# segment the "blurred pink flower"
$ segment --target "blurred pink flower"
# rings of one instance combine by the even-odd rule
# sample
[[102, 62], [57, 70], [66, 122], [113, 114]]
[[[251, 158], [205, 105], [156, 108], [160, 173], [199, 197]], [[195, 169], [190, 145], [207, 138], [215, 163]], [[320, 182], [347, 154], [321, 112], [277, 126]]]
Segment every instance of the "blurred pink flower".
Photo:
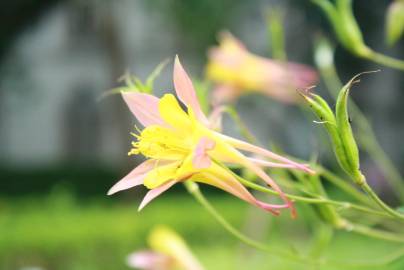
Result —
[[129, 255], [127, 259], [127, 264], [132, 267], [144, 270], [202, 270], [204, 269], [192, 252], [184, 240], [173, 230], [165, 226], [161, 225], [154, 228], [150, 233], [148, 237], [148, 243], [151, 249], [152, 250], [147, 250], [137, 251]]
[[165, 270], [174, 269], [174, 262], [172, 258], [166, 255], [156, 252], [145, 250], [143, 251], [138, 251], [133, 253], [128, 256], [127, 260], [127, 264], [131, 267], [138, 269], [147, 270]]
[[235, 100], [241, 95], [250, 92], [260, 92], [284, 103], [296, 103], [301, 100], [295, 90], [305, 88], [314, 84], [317, 80], [317, 74], [314, 69], [306, 65], [289, 62], [283, 62], [269, 59], [250, 53], [242, 43], [228, 32], [225, 32], [220, 35], [219, 46], [210, 49], [208, 55], [209, 59], [206, 68], [206, 74], [209, 79], [216, 82], [217, 86], [213, 93], [213, 97], [216, 104], [226, 102], [230, 102]]

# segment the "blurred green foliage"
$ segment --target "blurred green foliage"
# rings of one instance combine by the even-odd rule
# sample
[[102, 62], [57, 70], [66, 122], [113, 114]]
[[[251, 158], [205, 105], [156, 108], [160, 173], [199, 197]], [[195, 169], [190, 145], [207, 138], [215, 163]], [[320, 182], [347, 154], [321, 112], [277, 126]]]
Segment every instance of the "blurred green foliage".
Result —
[[0, 169], [0, 195], [14, 196], [19, 197], [27, 195], [40, 194], [45, 194], [51, 190], [55, 185], [59, 186], [63, 185], [71, 189], [77, 194], [85, 196], [90, 195], [104, 195], [112, 185], [114, 180], [125, 174], [116, 170], [100, 166], [91, 165], [83, 166], [70, 166], [67, 164], [59, 166], [30, 169], [24, 170], [4, 167]]
[[[168, 224], [181, 233], [187, 239], [191, 239], [190, 243], [202, 249], [212, 248], [205, 246], [208, 242], [220, 241], [220, 245], [229, 244], [233, 245], [236, 241], [227, 236], [207, 214], [189, 197], [166, 197], [156, 201], [140, 213], [136, 213], [137, 203], [130, 204], [114, 203], [117, 199], [112, 197], [107, 200], [101, 198], [81, 200], [76, 199], [69, 193], [63, 190], [57, 190], [45, 197], [26, 197], [20, 200], [14, 199], [0, 199], [0, 265], [0, 269], [21, 269], [22, 267], [35, 266], [45, 269], [87, 269], [128, 269], [125, 265], [125, 258], [131, 252], [137, 249], [147, 248], [145, 239], [149, 230], [154, 224]], [[232, 200], [230, 205], [228, 200], [218, 199], [217, 203], [231, 221], [240, 224], [242, 216], [238, 211], [232, 211], [233, 205], [242, 212], [244, 208], [239, 202]]]
[[221, 0], [223, 1], [209, 0], [200, 1], [196, 0], [158, 0], [156, 1], [145, 1], [145, 5], [154, 10], [163, 11], [160, 15], [164, 16], [168, 20], [174, 22], [175, 26], [181, 34], [178, 38], [181, 38], [179, 46], [191, 46], [198, 51], [204, 53], [207, 46], [214, 43], [218, 32], [228, 27], [232, 20], [236, 19], [238, 11], [245, 11], [245, 9], [249, 3], [245, 1]]
[[[167, 224], [183, 236], [197, 256], [208, 269], [267, 269], [271, 267], [278, 269], [312, 269], [292, 262], [288, 262], [264, 253], [254, 251], [244, 246], [225, 232], [190, 196], [180, 195], [173, 193], [163, 196], [139, 213], [136, 212], [137, 203], [133, 197], [130, 204], [114, 196], [108, 199], [97, 197], [78, 199], [64, 189], [56, 189], [46, 196], [39, 197], [35, 196], [22, 199], [0, 198], [0, 269], [22, 269], [29, 266], [44, 269], [75, 270], [128, 269], [125, 263], [126, 256], [134, 250], [147, 248], [146, 239], [148, 231], [156, 224]], [[270, 221], [270, 225], [263, 232], [267, 242], [275, 246], [289, 246], [304, 252], [309, 249], [308, 234], [310, 230], [316, 230], [303, 215], [304, 209], [299, 209], [300, 219], [293, 221], [287, 214], [274, 219], [269, 215], [255, 223], [246, 223], [245, 219], [253, 214], [246, 204], [227, 196], [209, 195], [210, 200], [226, 217], [231, 223], [240, 228], [260, 226], [260, 222]], [[388, 254], [396, 249], [398, 245], [368, 239], [350, 234], [339, 233], [326, 255], [342, 260], [361, 260], [369, 258], [377, 258]], [[389, 267], [374, 269], [403, 269], [404, 260]], [[339, 267], [327, 267], [321, 269], [340, 269]], [[253, 229], [254, 233], [259, 229]]]

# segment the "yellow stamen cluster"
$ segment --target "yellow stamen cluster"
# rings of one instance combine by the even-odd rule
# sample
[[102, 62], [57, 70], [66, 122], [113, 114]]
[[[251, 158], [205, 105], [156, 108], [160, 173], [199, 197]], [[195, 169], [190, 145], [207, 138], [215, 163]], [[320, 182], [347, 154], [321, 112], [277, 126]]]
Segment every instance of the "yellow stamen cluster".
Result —
[[132, 133], [133, 136], [138, 140], [131, 143], [133, 148], [129, 151], [128, 155], [136, 155], [141, 154], [148, 158], [163, 159], [176, 159], [185, 157], [189, 153], [191, 149], [186, 140], [173, 131], [167, 128], [155, 125], [157, 126], [150, 126], [146, 128], [138, 134]]

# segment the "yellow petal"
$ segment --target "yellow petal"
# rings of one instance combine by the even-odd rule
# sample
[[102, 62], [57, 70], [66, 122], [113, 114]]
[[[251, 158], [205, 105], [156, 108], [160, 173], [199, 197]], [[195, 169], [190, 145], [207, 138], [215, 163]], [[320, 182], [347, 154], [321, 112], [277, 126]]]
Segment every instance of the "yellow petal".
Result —
[[190, 130], [192, 125], [191, 120], [187, 113], [182, 109], [177, 100], [172, 94], [166, 94], [160, 99], [159, 106], [159, 111], [161, 116], [164, 120], [166, 122], [177, 130], [186, 131]]
[[171, 163], [167, 165], [159, 166], [153, 169], [149, 172], [147, 174], [145, 178], [143, 183], [147, 188], [152, 189], [157, 187], [165, 183], [170, 180], [175, 179], [179, 163], [175, 162], [176, 163]]
[[216, 160], [220, 160], [221, 162], [225, 162], [236, 163], [243, 157], [240, 152], [239, 152], [232, 146], [224, 141], [221, 137], [216, 134], [219, 134], [200, 125], [196, 125], [194, 133], [197, 140], [195, 140], [195, 146], [199, 142], [200, 138], [205, 137], [215, 142], [215, 147], [209, 151], [209, 156]]

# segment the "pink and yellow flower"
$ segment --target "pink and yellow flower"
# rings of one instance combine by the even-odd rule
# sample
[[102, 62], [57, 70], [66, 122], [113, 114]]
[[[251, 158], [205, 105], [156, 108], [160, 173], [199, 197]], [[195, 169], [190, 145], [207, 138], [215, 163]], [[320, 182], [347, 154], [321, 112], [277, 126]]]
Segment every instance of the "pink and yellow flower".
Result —
[[179, 235], [169, 228], [164, 226], [158, 226], [152, 230], [148, 238], [148, 243], [151, 249], [151, 250], [136, 251], [128, 256], [127, 262], [129, 266], [137, 269], [150, 270], [173, 270], [177, 269], [188, 270], [203, 270], [203, 267], [195, 257], [184, 240]]
[[[270, 176], [265, 173], [262, 167], [280, 167], [298, 169], [310, 173], [314, 173], [307, 165], [298, 163], [267, 150], [240, 140], [221, 134], [213, 129], [210, 122], [203, 112], [195, 94], [193, 84], [177, 58], [174, 67], [174, 83], [177, 96], [187, 110], [183, 109], [174, 95], [166, 94], [160, 99], [152, 95], [134, 92], [123, 92], [122, 95], [129, 108], [144, 128], [139, 134], [133, 134], [137, 140], [132, 143], [133, 148], [129, 151], [130, 155], [142, 154], [147, 159], [111, 188], [107, 194], [111, 194], [142, 184], [150, 190], [140, 204], [139, 211], [152, 200], [177, 183], [185, 181], [196, 181], [217, 187], [245, 201], [268, 211], [274, 214], [278, 214], [280, 208], [289, 208], [294, 211], [292, 202], [288, 200], [280, 188]], [[270, 204], [258, 200], [245, 188], [224, 164], [235, 164], [249, 169], [277, 192], [285, 203], [279, 204]], [[272, 161], [247, 158], [240, 150], [265, 157]]]
[[243, 44], [229, 33], [225, 32], [220, 35], [220, 46], [209, 50], [209, 60], [206, 69], [206, 74], [209, 79], [217, 83], [217, 87], [213, 93], [215, 102], [218, 103], [233, 101], [241, 95], [254, 91], [263, 93], [277, 100], [287, 103], [295, 103], [299, 101], [299, 96], [296, 92], [296, 89], [302, 89], [312, 85], [317, 81], [317, 74], [313, 69], [305, 65], [289, 62], [284, 62], [273, 60], [258, 56], [249, 52]]

